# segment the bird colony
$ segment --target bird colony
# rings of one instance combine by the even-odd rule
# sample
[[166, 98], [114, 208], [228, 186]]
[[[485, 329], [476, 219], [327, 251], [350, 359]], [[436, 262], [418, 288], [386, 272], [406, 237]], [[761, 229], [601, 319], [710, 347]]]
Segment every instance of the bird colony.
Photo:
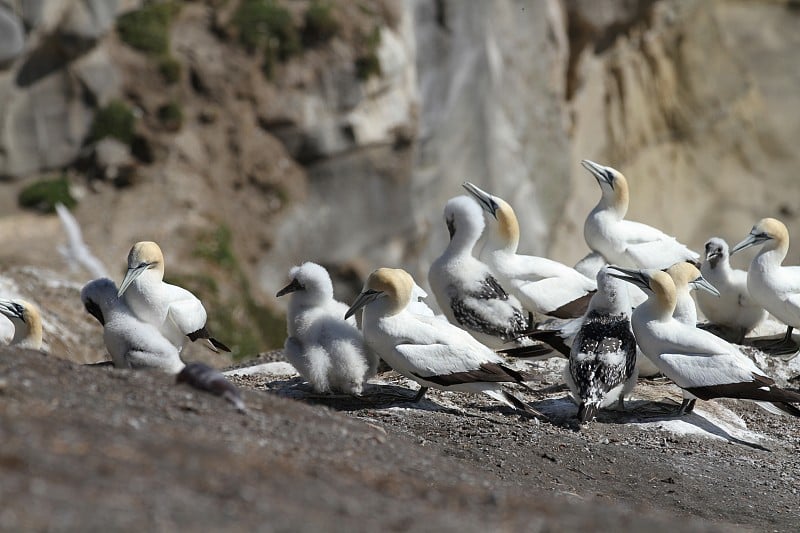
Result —
[[[626, 177], [616, 169], [586, 160], [581, 164], [596, 179], [602, 196], [585, 220], [584, 237], [590, 251], [574, 268], [547, 258], [518, 254], [521, 228], [511, 204], [471, 183], [463, 183], [467, 194], [451, 198], [444, 207], [444, 222], [451, 239], [430, 267], [427, 281], [441, 315], [426, 305], [427, 292], [404, 270], [383, 265], [372, 272], [352, 305], [335, 300], [331, 277], [322, 266], [308, 261], [289, 270], [289, 283], [275, 295], [288, 298], [287, 328], [284, 355], [316, 393], [370, 396], [366, 383], [375, 376], [381, 359], [399, 374], [420, 385], [412, 401], [419, 402], [429, 388], [466, 393], [482, 393], [527, 417], [545, 417], [524, 398], [531, 380], [525, 361], [553, 357], [564, 357], [563, 377], [581, 424], [594, 421], [601, 409], [625, 410], [625, 399], [635, 394], [638, 377], [662, 374], [682, 390], [683, 400], [674, 416], [691, 413], [698, 399], [731, 398], [752, 401], [772, 413], [800, 416], [800, 393], [781, 388], [739, 348], [745, 343], [787, 360], [799, 352], [791, 332], [800, 325], [800, 266], [782, 266], [790, 244], [786, 226], [774, 217], [758, 221], [744, 239], [732, 248], [718, 236], [707, 240], [703, 256], [652, 226], [626, 219], [630, 196]], [[102, 325], [104, 341], [115, 368], [154, 369], [177, 375], [177, 380], [228, 398], [237, 408], [245, 409], [239, 393], [222, 375], [203, 364], [182, 362], [181, 353], [189, 341], [204, 341], [211, 350], [230, 351], [208, 331], [204, 305], [187, 290], [164, 282], [165, 258], [156, 242], [136, 242], [127, 258], [127, 272], [119, 286], [105, 276], [89, 282], [80, 293], [85, 309]], [[39, 349], [42, 342], [42, 322], [36, 306], [26, 301], [0, 299], [0, 336], [4, 343]], [[769, 314], [786, 325], [786, 334], [774, 340], [748, 337]], [[760, 247], [747, 272], [731, 268], [729, 256], [751, 246]], [[707, 322], [699, 323], [692, 291]]]

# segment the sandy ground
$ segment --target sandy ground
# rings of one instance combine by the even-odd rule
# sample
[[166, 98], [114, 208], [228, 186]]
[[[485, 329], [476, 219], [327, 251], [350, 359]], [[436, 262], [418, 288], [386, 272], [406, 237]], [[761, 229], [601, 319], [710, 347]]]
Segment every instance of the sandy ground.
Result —
[[552, 419], [540, 422], [520, 416], [482, 396], [433, 391], [419, 404], [408, 404], [414, 387], [390, 372], [380, 375], [361, 398], [318, 397], [284, 365], [271, 365], [268, 372], [230, 378], [241, 387], [250, 411], [241, 415], [222, 399], [186, 387], [161, 374], [82, 366], [35, 352], [0, 350], [0, 529], [66, 531], [130, 530], [353, 531], [551, 531], [572, 530], [729, 531], [734, 530], [797, 531], [800, 520], [800, 459], [800, 421], [775, 416], [739, 402], [707, 402], [695, 414], [678, 421], [663, 413], [674, 407], [675, 389], [663, 380], [641, 382], [636, 398], [657, 398], [659, 403], [639, 399], [630, 403], [629, 413], [605, 413], [600, 420], [579, 430], [572, 422], [575, 409], [552, 379], [558, 362], [539, 364], [542, 380], [531, 384], [550, 391], [524, 396]]

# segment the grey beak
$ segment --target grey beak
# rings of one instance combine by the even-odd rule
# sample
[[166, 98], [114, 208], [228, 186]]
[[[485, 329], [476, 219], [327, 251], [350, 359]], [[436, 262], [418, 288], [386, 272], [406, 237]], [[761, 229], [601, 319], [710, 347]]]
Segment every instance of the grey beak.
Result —
[[746, 238], [732, 248], [729, 255], [732, 255], [740, 251], [757, 244], [761, 241], [757, 235], [750, 233]]
[[383, 295], [384, 291], [378, 291], [371, 289], [367, 289], [361, 292], [344, 316], [345, 320], [353, 315], [361, 308]]
[[688, 284], [696, 289], [703, 290], [718, 297], [720, 296], [720, 292], [709, 282], [701, 276], [700, 276]]
[[599, 183], [605, 183], [609, 185], [612, 189], [614, 188], [613, 179], [609, 179], [609, 175], [607, 167], [603, 166], [590, 160], [585, 159], [581, 161], [581, 165], [585, 168], [597, 179]]
[[276, 297], [280, 297], [285, 295], [299, 290], [303, 290], [304, 288], [299, 281], [295, 278], [286, 286], [276, 293]]
[[461, 185], [476, 199], [483, 209], [497, 219], [496, 213], [499, 208], [499, 206], [490, 194], [477, 187], [469, 182], [465, 182]]
[[133, 268], [128, 269], [120, 287], [118, 290], [118, 297], [122, 297], [127, 288], [151, 266], [148, 264], [144, 264]]

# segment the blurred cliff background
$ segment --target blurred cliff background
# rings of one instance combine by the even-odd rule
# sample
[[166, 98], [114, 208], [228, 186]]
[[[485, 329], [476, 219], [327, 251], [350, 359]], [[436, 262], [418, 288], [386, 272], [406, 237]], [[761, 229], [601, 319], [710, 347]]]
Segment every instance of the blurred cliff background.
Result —
[[[521, 252], [544, 255], [572, 265], [588, 251], [582, 237], [583, 219], [599, 198], [599, 187], [579, 163], [584, 157], [619, 168], [629, 178], [632, 200], [628, 217], [657, 226], [698, 250], [712, 234], [738, 243], [759, 217], [778, 216], [799, 236], [800, 102], [800, 1], [737, 0], [472, 0], [224, 0], [149, 2], [138, 0], [0, 0], [0, 262], [4, 292], [29, 297], [45, 308], [47, 346], [76, 359], [102, 358], [103, 349], [96, 325], [83, 312], [76, 292], [90, 275], [69, 266], [57, 249], [67, 240], [52, 207], [57, 200], [70, 206], [83, 228], [85, 240], [120, 282], [129, 246], [140, 240], [156, 240], [165, 251], [167, 278], [196, 292], [209, 308], [212, 328], [243, 357], [282, 345], [285, 334], [282, 304], [274, 298], [292, 265], [310, 259], [330, 268], [340, 298], [351, 298], [372, 268], [403, 265], [424, 285], [428, 266], [447, 243], [441, 211], [446, 199], [462, 193], [461, 182], [469, 180], [513, 203], [522, 224]], [[75, 335], [76, 328], [92, 331], [91, 341]], [[800, 263], [797, 246], [786, 262]], [[734, 262], [745, 267], [751, 253]]]

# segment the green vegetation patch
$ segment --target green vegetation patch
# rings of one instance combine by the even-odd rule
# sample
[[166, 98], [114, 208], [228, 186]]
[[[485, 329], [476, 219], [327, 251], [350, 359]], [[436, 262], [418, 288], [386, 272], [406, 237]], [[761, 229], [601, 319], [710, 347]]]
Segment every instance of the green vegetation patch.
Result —
[[179, 2], [151, 2], [144, 5], [141, 9], [124, 14], [117, 19], [117, 30], [123, 42], [142, 52], [153, 55], [163, 55], [169, 52], [169, 28], [172, 20], [179, 10]]
[[113, 137], [121, 141], [126, 144], [130, 145], [134, 136], [135, 117], [130, 107], [122, 101], [114, 100], [96, 113], [89, 134], [89, 141], [94, 142], [107, 137]]
[[380, 61], [377, 52], [381, 42], [381, 35], [379, 27], [375, 27], [371, 33], [363, 38], [362, 53], [356, 58], [355, 63], [356, 74], [358, 78], [365, 81], [372, 76], [382, 76], [382, 71]]
[[18, 202], [21, 207], [32, 209], [47, 213], [55, 212], [55, 205], [59, 203], [63, 204], [68, 208], [73, 208], [77, 203], [75, 199], [71, 194], [68, 180], [64, 175], [58, 178], [46, 180], [42, 180], [35, 182], [21, 190], [18, 198]]
[[167, 129], [171, 131], [176, 131], [181, 128], [183, 121], [183, 112], [181, 107], [175, 100], [159, 107], [157, 112], [159, 121]]
[[162, 77], [167, 84], [170, 85], [177, 83], [180, 79], [182, 68], [181, 62], [169, 55], [165, 55], [159, 59], [158, 66], [159, 71]]
[[339, 24], [333, 14], [333, 9], [330, 3], [318, 0], [314, 0], [309, 7], [304, 16], [303, 39], [303, 43], [308, 46], [313, 46], [329, 41], [339, 30]]

